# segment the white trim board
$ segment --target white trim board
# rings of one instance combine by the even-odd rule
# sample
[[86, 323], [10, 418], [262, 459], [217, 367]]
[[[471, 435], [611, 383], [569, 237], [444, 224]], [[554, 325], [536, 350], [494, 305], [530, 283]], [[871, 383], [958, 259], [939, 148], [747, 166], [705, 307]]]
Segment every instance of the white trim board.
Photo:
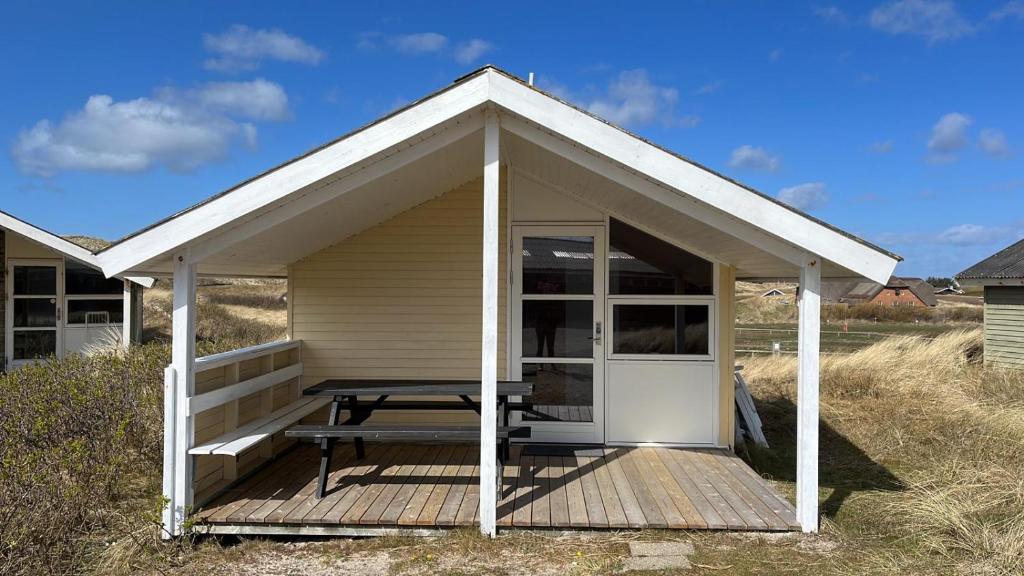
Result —
[[97, 254], [106, 275], [116, 275], [265, 214], [291, 195], [334, 175], [359, 168], [368, 160], [396, 152], [403, 144], [490, 102], [498, 106], [504, 128], [553, 150], [570, 146], [574, 161], [590, 156], [589, 168], [599, 167], [636, 190], [676, 209], [706, 218], [711, 225], [798, 266], [814, 253], [845, 269], [880, 283], [888, 280], [899, 258], [761, 195], [707, 169], [672, 154], [535, 89], [489, 66], [459, 81], [451, 87], [351, 135], [252, 180], [142, 232]]

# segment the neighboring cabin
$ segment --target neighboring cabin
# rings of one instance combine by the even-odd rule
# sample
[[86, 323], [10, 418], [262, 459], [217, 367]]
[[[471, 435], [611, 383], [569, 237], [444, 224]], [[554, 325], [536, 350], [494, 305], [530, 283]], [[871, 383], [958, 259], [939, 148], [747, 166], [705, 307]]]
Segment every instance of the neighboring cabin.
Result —
[[106, 278], [100, 270], [93, 252], [82, 246], [32, 225], [0, 211], [0, 259], [5, 269], [0, 278], [0, 293], [4, 301], [0, 309], [0, 348], [3, 352], [0, 371], [51, 356], [59, 357], [86, 349], [89, 345], [103, 343], [114, 330], [121, 342], [137, 341], [141, 328], [141, 287], [153, 283], [149, 278]]
[[960, 272], [955, 278], [964, 286], [981, 286], [984, 291], [984, 327], [985, 363], [997, 366], [1017, 368], [1024, 368], [1024, 239]]
[[919, 278], [909, 278], [892, 276], [884, 286], [877, 282], [841, 280], [823, 282], [822, 301], [828, 303], [840, 303], [852, 305], [861, 304], [872, 304], [890, 306], [937, 306], [937, 300], [934, 289], [931, 285]]

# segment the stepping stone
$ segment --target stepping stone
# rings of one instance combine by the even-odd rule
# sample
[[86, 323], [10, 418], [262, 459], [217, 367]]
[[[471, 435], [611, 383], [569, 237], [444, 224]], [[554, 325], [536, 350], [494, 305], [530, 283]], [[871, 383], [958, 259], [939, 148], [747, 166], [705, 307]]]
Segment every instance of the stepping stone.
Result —
[[691, 566], [687, 556], [636, 556], [625, 559], [620, 570], [621, 572], [636, 571], [652, 571], [674, 569], [689, 569]]
[[686, 542], [630, 542], [629, 545], [631, 557], [684, 556], [694, 554], [694, 549], [692, 543]]

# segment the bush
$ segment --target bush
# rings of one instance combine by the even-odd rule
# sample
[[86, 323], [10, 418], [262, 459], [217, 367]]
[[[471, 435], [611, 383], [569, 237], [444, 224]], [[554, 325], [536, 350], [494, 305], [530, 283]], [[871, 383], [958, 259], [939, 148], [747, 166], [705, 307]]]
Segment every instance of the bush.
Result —
[[[93, 561], [104, 543], [98, 534], [110, 535], [112, 523], [122, 522], [120, 512], [129, 500], [143, 500], [142, 508], [152, 511], [160, 507], [156, 478], [162, 461], [162, 372], [169, 358], [166, 346], [147, 345], [124, 352], [79, 356], [30, 365], [0, 376], [0, 574], [77, 574]], [[143, 522], [137, 508], [129, 515], [133, 526]]]

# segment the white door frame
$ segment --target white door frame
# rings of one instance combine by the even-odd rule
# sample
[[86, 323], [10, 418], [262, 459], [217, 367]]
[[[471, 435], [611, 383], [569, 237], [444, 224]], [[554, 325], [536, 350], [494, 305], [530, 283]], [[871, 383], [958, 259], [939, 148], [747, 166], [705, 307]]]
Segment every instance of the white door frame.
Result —
[[[511, 239], [512, 269], [510, 349], [510, 380], [522, 379], [522, 249], [524, 237], [592, 236], [594, 240], [594, 294], [588, 297], [579, 294], [574, 299], [571, 295], [565, 300], [589, 300], [593, 301], [594, 345], [592, 358], [561, 359], [551, 363], [570, 364], [593, 364], [593, 422], [547, 422], [531, 420], [524, 422], [531, 427], [531, 441], [542, 442], [603, 444], [605, 439], [605, 345], [606, 271], [606, 227], [599, 224], [513, 224]], [[520, 413], [514, 412], [512, 421], [517, 425], [524, 423]], [[602, 335], [596, 332], [597, 322], [602, 326]]]
[[14, 360], [13, 356], [14, 340], [14, 276], [13, 271], [16, 266], [47, 266], [54, 267], [56, 271], [55, 277], [56, 281], [55, 292], [52, 296], [55, 300], [56, 309], [55, 336], [55, 357], [63, 358], [64, 295], [64, 259], [27, 259], [11, 258], [7, 260], [6, 271], [7, 277], [5, 298], [6, 302], [5, 317], [5, 355], [8, 367], [15, 368], [31, 362], [33, 360]]

